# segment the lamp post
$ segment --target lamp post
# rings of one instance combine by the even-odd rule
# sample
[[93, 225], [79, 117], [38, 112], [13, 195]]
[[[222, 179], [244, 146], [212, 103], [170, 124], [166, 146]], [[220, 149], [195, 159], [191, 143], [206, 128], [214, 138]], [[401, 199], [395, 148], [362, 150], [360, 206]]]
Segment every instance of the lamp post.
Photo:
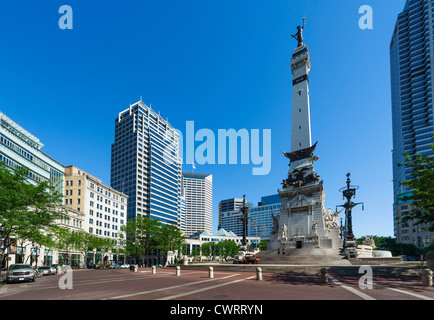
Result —
[[249, 209], [246, 205], [245, 195], [243, 195], [243, 205], [240, 209], [242, 213], [241, 222], [242, 220], [243, 227], [243, 231], [242, 246], [246, 247], [247, 243], [247, 229], [248, 219], [247, 214]]
[[344, 241], [344, 248], [351, 247], [356, 247], [356, 239], [354, 236], [352, 226], [352, 208], [362, 203], [362, 210], [364, 210], [364, 206], [363, 202], [357, 203], [352, 202], [351, 199], [356, 196], [356, 191], [359, 187], [351, 184], [350, 173], [347, 173], [347, 178], [346, 182], [347, 186], [339, 189], [339, 191], [343, 193], [343, 199], [347, 200], [345, 204], [336, 207], [341, 207], [345, 208], [345, 212], [346, 220], [345, 224]]

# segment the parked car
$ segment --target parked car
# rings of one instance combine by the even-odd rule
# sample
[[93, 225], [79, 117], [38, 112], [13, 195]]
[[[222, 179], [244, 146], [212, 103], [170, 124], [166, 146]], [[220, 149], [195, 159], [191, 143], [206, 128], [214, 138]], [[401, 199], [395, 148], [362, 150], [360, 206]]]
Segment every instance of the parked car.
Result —
[[36, 274], [33, 268], [28, 264], [12, 264], [9, 268], [6, 275], [6, 279], [5, 279], [7, 283], [15, 282], [30, 281], [34, 282], [36, 277]]
[[45, 276], [46, 275], [52, 275], [56, 274], [56, 269], [52, 267], [48, 266], [41, 266], [43, 267], [39, 267], [38, 269], [40, 273]]
[[117, 264], [113, 264], [109, 266], [109, 269], [118, 269], [121, 267]]
[[128, 264], [124, 264], [119, 267], [121, 269], [129, 269], [130, 267], [130, 265]]

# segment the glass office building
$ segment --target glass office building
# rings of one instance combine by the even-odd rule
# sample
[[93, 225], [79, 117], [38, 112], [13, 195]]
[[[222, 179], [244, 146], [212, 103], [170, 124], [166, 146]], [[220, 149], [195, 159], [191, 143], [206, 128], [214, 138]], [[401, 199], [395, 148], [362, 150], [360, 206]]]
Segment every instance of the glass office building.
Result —
[[[280, 216], [280, 211], [281, 199], [279, 194], [261, 197], [261, 200], [258, 204], [258, 206], [254, 206], [250, 203], [245, 204], [249, 208], [247, 214], [248, 218], [247, 235], [251, 237], [259, 237], [263, 240], [270, 239], [271, 232], [273, 227], [273, 221], [272, 216]], [[243, 229], [241, 220], [242, 216], [241, 208], [243, 204], [235, 210], [223, 211], [221, 213], [221, 228], [234, 233], [238, 236], [242, 236]]]
[[127, 218], [134, 218], [138, 215], [147, 216], [158, 219], [164, 224], [178, 225], [181, 208], [181, 160], [179, 156], [179, 135], [173, 127], [157, 113], [140, 101], [121, 112], [115, 120], [115, 139], [111, 149], [111, 187], [116, 190], [128, 195]]
[[31, 134], [0, 111], [1, 126], [0, 124], [0, 161], [4, 162], [13, 169], [20, 167], [26, 167], [28, 170], [28, 181], [35, 184], [44, 181], [49, 181], [56, 191], [62, 195], [64, 191], [64, 166], [44, 153], [41, 149], [43, 145], [38, 138]]
[[393, 142], [393, 151], [394, 231], [398, 243], [409, 243], [422, 247], [434, 242], [433, 234], [425, 231], [427, 226], [416, 226], [410, 223], [403, 223], [398, 219], [411, 209], [411, 204], [403, 202], [403, 195], [408, 194], [409, 190], [402, 185], [402, 181], [411, 177], [411, 169], [396, 165], [404, 162], [403, 153], [407, 151], [409, 155], [419, 154], [433, 156], [430, 146], [432, 142], [431, 138], [434, 132], [433, 121], [433, 103], [432, 99], [433, 93], [432, 78], [434, 43], [434, 0], [407, 0], [403, 11], [398, 16], [390, 46], [391, 82]]

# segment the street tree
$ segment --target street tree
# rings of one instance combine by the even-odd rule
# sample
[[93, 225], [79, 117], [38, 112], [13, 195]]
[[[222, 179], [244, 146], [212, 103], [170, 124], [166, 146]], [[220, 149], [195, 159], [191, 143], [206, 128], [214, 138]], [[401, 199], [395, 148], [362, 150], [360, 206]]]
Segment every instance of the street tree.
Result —
[[125, 232], [126, 245], [127, 249], [126, 250], [128, 254], [134, 257], [134, 261], [141, 259], [144, 265], [145, 254], [153, 251], [157, 247], [158, 231], [161, 225], [159, 221], [156, 219], [151, 218], [147, 216], [138, 216], [133, 219], [129, 219], [125, 225], [121, 227], [121, 231]]
[[166, 224], [161, 226], [158, 231], [157, 245], [164, 253], [175, 250], [180, 250], [185, 239], [186, 238], [180, 230], [179, 228], [173, 225]]
[[230, 257], [233, 257], [238, 254], [239, 248], [238, 244], [235, 241], [227, 239], [217, 243], [217, 253], [218, 251], [220, 257], [225, 260]]
[[[410, 188], [410, 195], [403, 197], [403, 201], [411, 201], [414, 208], [401, 220], [405, 221], [414, 220], [416, 225], [427, 223], [430, 231], [434, 231], [434, 158], [426, 155], [416, 154], [411, 157], [408, 153], [404, 153], [405, 161], [404, 163], [400, 163], [399, 166], [404, 166], [408, 169], [411, 169], [411, 178], [402, 182], [402, 184]], [[434, 153], [434, 142], [430, 146]]]
[[62, 196], [56, 192], [50, 181], [44, 181], [34, 184], [29, 182], [28, 177], [28, 169], [21, 167], [17, 167], [12, 170], [4, 162], [0, 162], [0, 220], [2, 244], [0, 247], [0, 262], [7, 260], [8, 248], [19, 241], [37, 242], [44, 238], [51, 230], [56, 227], [56, 222], [64, 216], [65, 212], [62, 208]]

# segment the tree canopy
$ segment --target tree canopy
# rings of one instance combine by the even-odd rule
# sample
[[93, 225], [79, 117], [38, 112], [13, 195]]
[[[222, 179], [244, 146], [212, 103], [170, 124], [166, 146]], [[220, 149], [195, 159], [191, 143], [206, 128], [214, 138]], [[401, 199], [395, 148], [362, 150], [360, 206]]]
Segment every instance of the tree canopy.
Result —
[[127, 254], [136, 258], [144, 260], [145, 255], [158, 250], [161, 253], [165, 253], [172, 250], [181, 249], [183, 243], [185, 239], [178, 227], [171, 225], [163, 225], [159, 220], [146, 216], [142, 216], [138, 215], [135, 219], [129, 219], [126, 224], [120, 229], [125, 232], [126, 242], [126, 250]]
[[[416, 224], [421, 224], [425, 223], [429, 225], [429, 230], [434, 232], [434, 158], [425, 155], [417, 154], [411, 157], [408, 153], [404, 153], [405, 161], [404, 163], [400, 163], [399, 166], [404, 166], [412, 171], [411, 174], [411, 178], [401, 183], [411, 189], [410, 195], [404, 197], [403, 201], [411, 201], [414, 207], [406, 216], [402, 218], [403, 221], [414, 220]], [[434, 142], [430, 146], [434, 153]]]
[[39, 183], [31, 183], [28, 178], [28, 169], [21, 167], [12, 169], [3, 162], [0, 162], [0, 224], [3, 229], [2, 237], [3, 243], [0, 259], [2, 261], [9, 247], [18, 241], [23, 242], [27, 241], [43, 245], [50, 244], [52, 240], [50, 234], [52, 234], [57, 227], [57, 221], [66, 214], [62, 207], [62, 195], [56, 192], [50, 181], [43, 181]]

